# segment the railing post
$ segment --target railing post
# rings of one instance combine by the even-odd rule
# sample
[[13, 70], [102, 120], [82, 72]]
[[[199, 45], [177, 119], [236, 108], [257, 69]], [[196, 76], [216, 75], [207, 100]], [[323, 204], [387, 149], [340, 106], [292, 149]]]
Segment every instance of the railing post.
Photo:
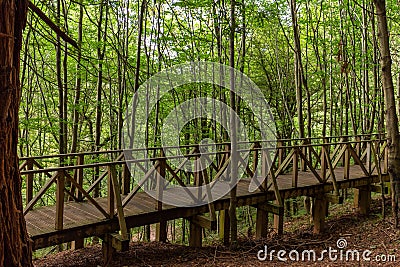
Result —
[[324, 144], [322, 144], [321, 151], [321, 177], [323, 181], [326, 181], [326, 175], [327, 177], [326, 173], [327, 165], [325, 153], [326, 153], [326, 149]]
[[[347, 143], [349, 141], [347, 136], [343, 137], [342, 136], [339, 140], [339, 143], [344, 142], [342, 143]], [[344, 168], [345, 165], [345, 160], [346, 162], [345, 155], [343, 155], [341, 159], [342, 159], [342, 164]], [[346, 144], [342, 145], [345, 146], [346, 146]], [[332, 158], [333, 160], [333, 157]]]
[[281, 165], [284, 159], [284, 152], [283, 148], [284, 146], [283, 141], [279, 140], [277, 143], [278, 155], [278, 168]]
[[371, 172], [371, 164], [372, 166], [371, 159], [372, 161], [371, 154], [371, 144], [372, 140], [370, 138], [366, 144], [366, 170], [367, 168], [369, 175]]
[[195, 165], [194, 176], [194, 180], [195, 186], [201, 186], [203, 183], [201, 167], [200, 161], [200, 157], [196, 157]]
[[345, 152], [344, 153], [344, 179], [349, 179], [350, 165], [350, 157], [349, 144], [345, 144], [346, 148]]
[[122, 194], [125, 195], [129, 194], [130, 190], [130, 187], [131, 177], [129, 168], [127, 164], [125, 164], [123, 165], [122, 180]]
[[[162, 200], [164, 188], [164, 180], [166, 173], [166, 162], [165, 155], [163, 149], [161, 149], [160, 156], [160, 163], [157, 169], [156, 176], [156, 183], [157, 183], [156, 187], [158, 199], [156, 205], [156, 210], [161, 211], [163, 202], [159, 200], [161, 199]], [[157, 241], [166, 242], [167, 238], [167, 221], [163, 220], [160, 220], [160, 222], [156, 224], [156, 239]]]
[[[307, 146], [310, 143], [308, 139], [304, 139], [303, 143], [302, 141], [302, 145], [301, 149], [304, 156], [310, 160], [310, 164], [312, 162], [310, 158], [311, 154], [310, 152], [309, 157], [307, 151], [309, 150]], [[301, 161], [301, 171], [305, 171], [307, 170], [305, 161], [303, 158], [299, 161]]]
[[292, 182], [292, 187], [296, 188], [297, 187], [298, 179], [298, 148], [296, 148], [294, 149], [293, 160], [293, 165]]
[[113, 187], [112, 178], [112, 174], [110, 170], [108, 171], [107, 180], [107, 186], [108, 193], [107, 191], [108, 201], [108, 212], [110, 216], [110, 220], [111, 219], [114, 217], [115, 209], [115, 199]]
[[57, 182], [56, 195], [56, 214], [55, 229], [58, 230], [62, 230], [63, 228], [63, 223], [64, 203], [64, 195], [65, 179], [65, 175], [63, 170], [62, 170], [58, 172]]
[[[33, 180], [34, 174], [32, 173], [30, 173], [26, 175], [26, 203], [28, 204], [33, 197]], [[27, 159], [27, 170], [33, 170], [33, 159]]]
[[162, 210], [162, 201], [159, 200], [162, 199], [163, 195], [164, 185], [164, 180], [166, 173], [166, 168], [165, 164], [166, 162], [164, 157], [165, 157], [164, 151], [162, 149], [160, 153], [160, 157], [159, 161], [161, 163], [158, 165], [157, 170], [155, 173], [156, 177], [156, 182], [157, 198], [158, 200], [156, 205], [156, 209], [158, 210]]
[[267, 154], [268, 152], [264, 150], [262, 150], [261, 157], [261, 174], [262, 178], [265, 178], [262, 185], [260, 186], [265, 190], [267, 190], [268, 186], [268, 177], [269, 171], [273, 171], [272, 168], [267, 168], [269, 167], [268, 164], [272, 164], [272, 162], [268, 162], [268, 156]]
[[388, 173], [388, 150], [387, 141], [385, 141], [386, 143], [386, 145], [384, 149], [384, 164], [383, 171], [384, 173]]
[[258, 163], [259, 151], [260, 146], [259, 142], [256, 142], [254, 146], [253, 157], [253, 164], [252, 169], [255, 176], [257, 176], [258, 175], [257, 170]]
[[[74, 175], [77, 182], [82, 188], [83, 184], [83, 168], [80, 168], [75, 170], [75, 175]], [[77, 165], [84, 165], [84, 155], [78, 155], [77, 160]], [[75, 196], [78, 200], [82, 200], [82, 193], [77, 189], [76, 188]]]

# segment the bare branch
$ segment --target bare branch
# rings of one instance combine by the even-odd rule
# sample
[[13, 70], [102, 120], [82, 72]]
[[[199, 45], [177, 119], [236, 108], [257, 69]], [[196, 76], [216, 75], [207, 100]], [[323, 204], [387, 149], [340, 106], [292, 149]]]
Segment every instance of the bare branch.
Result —
[[38, 17], [42, 19], [52, 30], [66, 42], [70, 44], [76, 48], [78, 48], [78, 45], [75, 40], [74, 40], [70, 37], [63, 31], [49, 18], [36, 6], [30, 1], [29, 0], [28, 5], [29, 9], [33, 12], [38, 15]]

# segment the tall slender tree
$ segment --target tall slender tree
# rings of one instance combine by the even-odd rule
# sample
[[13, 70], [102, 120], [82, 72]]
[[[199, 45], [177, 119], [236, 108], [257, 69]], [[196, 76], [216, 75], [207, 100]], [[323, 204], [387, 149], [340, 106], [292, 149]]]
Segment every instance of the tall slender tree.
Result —
[[[238, 180], [238, 171], [237, 166], [238, 162], [237, 141], [237, 137], [236, 133], [237, 129], [237, 123], [236, 118], [233, 112], [237, 111], [236, 106], [237, 101], [235, 91], [235, 74], [233, 69], [235, 66], [235, 28], [236, 24], [235, 17], [235, 0], [231, 0], [230, 15], [231, 16], [230, 21], [230, 60], [229, 58], [230, 64], [230, 105], [232, 110], [230, 113], [230, 127], [231, 149], [231, 180], [234, 184], [237, 178]], [[236, 185], [234, 185], [230, 193], [229, 217], [230, 219], [230, 228], [231, 244], [233, 247], [236, 246], [237, 238], [237, 219], [236, 215], [237, 199], [236, 197], [237, 189]]]
[[75, 89], [75, 93], [73, 113], [72, 139], [71, 149], [71, 153], [75, 153], [77, 151], [78, 143], [78, 126], [80, 118], [80, 114], [78, 106], [80, 104], [81, 94], [82, 77], [81, 70], [82, 47], [83, 25], [83, 16], [84, 8], [83, 4], [81, 0], [79, 9], [78, 30], [78, 45], [79, 47], [77, 51], [76, 78]]
[[378, 22], [378, 37], [380, 45], [382, 78], [383, 89], [385, 98], [387, 139], [389, 150], [389, 172], [392, 191], [392, 209], [395, 222], [395, 227], [399, 227], [399, 221], [398, 217], [400, 194], [400, 136], [398, 124], [398, 119], [396, 111], [395, 96], [391, 65], [392, 63], [389, 41], [389, 34], [386, 11], [386, 0], [374, 0]]

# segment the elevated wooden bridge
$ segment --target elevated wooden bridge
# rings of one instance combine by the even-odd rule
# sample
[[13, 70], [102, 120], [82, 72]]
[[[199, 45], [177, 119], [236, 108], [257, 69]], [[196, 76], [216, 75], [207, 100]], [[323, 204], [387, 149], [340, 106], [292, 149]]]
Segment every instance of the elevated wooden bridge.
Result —
[[[170, 158], [164, 154], [165, 149], [177, 148], [149, 148], [142, 151], [157, 156], [150, 158], [130, 158], [129, 163], [143, 170], [141, 174], [135, 173], [131, 176], [122, 150], [93, 152], [23, 158], [20, 159], [20, 170], [24, 180], [25, 202], [24, 214], [27, 222], [27, 227], [35, 249], [46, 247], [72, 241], [76, 248], [83, 246], [83, 238], [97, 236], [103, 239], [106, 246], [124, 250], [128, 244], [130, 228], [157, 223], [157, 239], [164, 242], [167, 238], [166, 221], [186, 217], [190, 223], [189, 243], [193, 246], [201, 246], [202, 228], [218, 229], [225, 239], [229, 238], [229, 220], [226, 213], [230, 202], [229, 193], [211, 203], [192, 207], [178, 207], [162, 203], [148, 195], [142, 188], [145, 181], [152, 179], [154, 185], [152, 190], [158, 194], [174, 194], [178, 200], [185, 201], [176, 188], [168, 188], [160, 177], [165, 177], [168, 183], [175, 184], [188, 188], [201, 185], [212, 185], [213, 181], [229, 176], [229, 163], [231, 154], [228, 143], [216, 144], [217, 150], [208, 154], [215, 157], [208, 162], [210, 167], [203, 169], [200, 161], [195, 161], [193, 171], [185, 171], [169, 163]], [[244, 170], [243, 178], [237, 184], [237, 206], [251, 205], [257, 208], [256, 231], [257, 237], [266, 237], [268, 228], [268, 213], [274, 213], [274, 227], [279, 234], [283, 231], [283, 200], [303, 196], [310, 196], [314, 198], [314, 232], [323, 231], [328, 202], [341, 203], [343, 189], [355, 188], [355, 200], [360, 212], [367, 214], [371, 191], [385, 193], [385, 184], [389, 179], [387, 172], [388, 162], [386, 142], [382, 136], [376, 135], [356, 136], [333, 137], [287, 140], [277, 140], [276, 154], [264, 148], [257, 142], [246, 144], [249, 148], [248, 152], [240, 156], [238, 166]], [[180, 160], [187, 161], [200, 158], [201, 154], [199, 146], [184, 146], [179, 148], [188, 152]], [[249, 191], [250, 180], [255, 177], [267, 179], [253, 192]], [[65, 166], [59, 167], [60, 158], [66, 160]]]

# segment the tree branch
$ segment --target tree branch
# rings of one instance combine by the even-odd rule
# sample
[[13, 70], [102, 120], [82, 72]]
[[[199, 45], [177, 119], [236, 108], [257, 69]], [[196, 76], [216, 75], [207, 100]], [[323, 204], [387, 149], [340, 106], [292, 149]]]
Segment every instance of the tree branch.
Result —
[[70, 44], [76, 48], [78, 48], [78, 45], [75, 40], [74, 40], [70, 37], [64, 32], [49, 18], [36, 6], [30, 1], [28, 1], [28, 6], [30, 10], [38, 15], [38, 17], [42, 19], [52, 30], [66, 42]]

